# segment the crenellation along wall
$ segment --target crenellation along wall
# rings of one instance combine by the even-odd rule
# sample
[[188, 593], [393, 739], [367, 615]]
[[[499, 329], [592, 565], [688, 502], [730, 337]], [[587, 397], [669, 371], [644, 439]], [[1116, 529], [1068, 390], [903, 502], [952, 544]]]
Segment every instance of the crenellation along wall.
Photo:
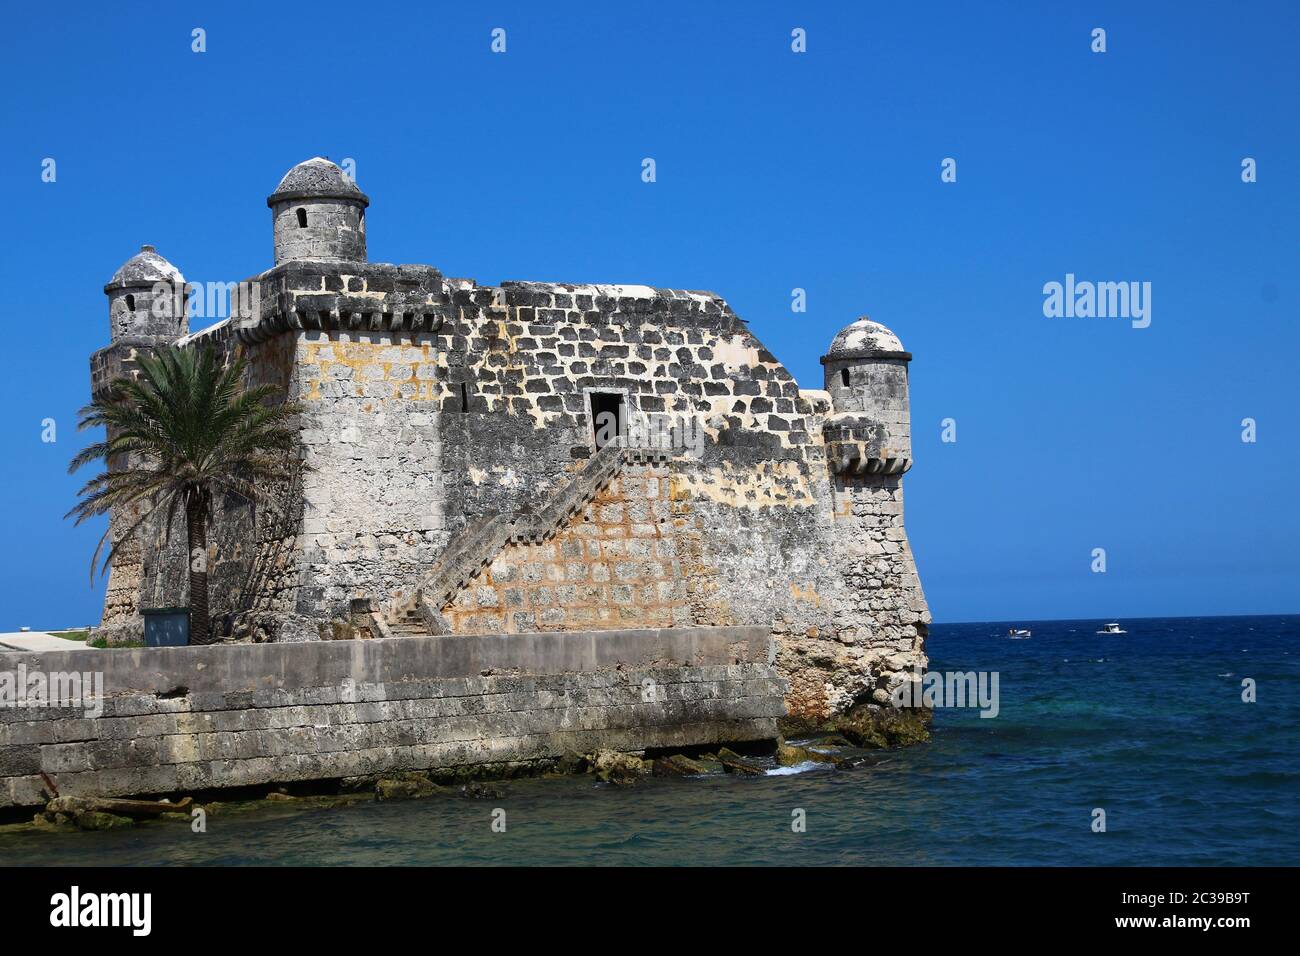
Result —
[[507, 765], [609, 749], [625, 751], [772, 740], [786, 687], [770, 664], [767, 628], [677, 628], [665, 630], [448, 637], [203, 647], [64, 651], [39, 654], [0, 654], [0, 669], [50, 673], [103, 672], [105, 696], [92, 717], [83, 706], [0, 708], [0, 807], [40, 805], [48, 798], [47, 774], [62, 795], [134, 796], [373, 775], [396, 771]]

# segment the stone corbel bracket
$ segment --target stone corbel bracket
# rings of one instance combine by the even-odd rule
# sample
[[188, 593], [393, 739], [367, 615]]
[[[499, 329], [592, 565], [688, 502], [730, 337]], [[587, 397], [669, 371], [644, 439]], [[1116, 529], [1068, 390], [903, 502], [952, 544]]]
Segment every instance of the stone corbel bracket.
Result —
[[827, 460], [831, 471], [836, 474], [855, 476], [874, 475], [901, 475], [911, 468], [912, 460], [903, 450], [890, 447], [886, 426], [861, 418], [842, 418], [826, 423], [823, 428]]
[[305, 330], [431, 334], [441, 330], [452, 296], [440, 272], [432, 267], [359, 263], [292, 262], [283, 264], [250, 281], [255, 294], [242, 298], [238, 310], [232, 308], [241, 342], [250, 343], [264, 341], [286, 331]]

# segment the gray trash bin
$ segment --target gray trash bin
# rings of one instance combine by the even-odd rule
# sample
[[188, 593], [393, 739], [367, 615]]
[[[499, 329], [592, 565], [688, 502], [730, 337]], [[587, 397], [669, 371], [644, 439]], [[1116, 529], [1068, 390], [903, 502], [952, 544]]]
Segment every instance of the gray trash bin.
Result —
[[144, 621], [144, 638], [146, 646], [154, 647], [167, 646], [187, 646], [189, 642], [189, 609], [184, 607], [142, 609]]

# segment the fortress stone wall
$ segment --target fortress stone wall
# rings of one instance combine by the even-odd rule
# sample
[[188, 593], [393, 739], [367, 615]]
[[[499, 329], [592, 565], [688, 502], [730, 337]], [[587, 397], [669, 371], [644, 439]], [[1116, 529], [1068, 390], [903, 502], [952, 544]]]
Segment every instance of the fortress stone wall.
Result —
[[[212, 611], [218, 634], [259, 641], [284, 641], [716, 625], [760, 625], [773, 634], [792, 714], [821, 717], [862, 702], [883, 703], [905, 669], [923, 664], [928, 614], [903, 524], [902, 475], [911, 466], [906, 354], [891, 331], [863, 317], [841, 331], [825, 357], [825, 388], [803, 389], [722, 299], [711, 293], [633, 286], [506, 282], [494, 287], [444, 276], [434, 267], [367, 263], [364, 213], [369, 201], [333, 164], [318, 158], [291, 169], [271, 198], [276, 266], [248, 280], [255, 293], [215, 327], [188, 336], [183, 315], [133, 322], [118, 303], [127, 288], [156, 297], [185, 284], [178, 271], [149, 248], [129, 261], [109, 284], [114, 342], [91, 358], [94, 389], [129, 369], [136, 352], [177, 341], [190, 348], [206, 343], [248, 360], [251, 379], [273, 382], [299, 407], [299, 476], [280, 491], [283, 507], [276, 513], [236, 501], [220, 502], [211, 535]], [[139, 633], [141, 608], [187, 604], [183, 538], [163, 544], [155, 521], [139, 547], [124, 549], [113, 565], [102, 628], [113, 640]], [[616, 408], [626, 427], [609, 445], [597, 433], [597, 413]], [[642, 439], [651, 424], [676, 424], [681, 441], [664, 447]]]
[[53, 785], [62, 796], [167, 795], [212, 789], [371, 777], [412, 770], [473, 771], [491, 775], [549, 768], [567, 756], [604, 750], [641, 751], [769, 740], [776, 736], [785, 685], [768, 663], [770, 638], [763, 627], [689, 628], [403, 639], [96, 651], [92, 649], [6, 655], [6, 666], [47, 674], [103, 674], [103, 696], [69, 699], [51, 696], [48, 705], [0, 709], [0, 808], [45, 804]]

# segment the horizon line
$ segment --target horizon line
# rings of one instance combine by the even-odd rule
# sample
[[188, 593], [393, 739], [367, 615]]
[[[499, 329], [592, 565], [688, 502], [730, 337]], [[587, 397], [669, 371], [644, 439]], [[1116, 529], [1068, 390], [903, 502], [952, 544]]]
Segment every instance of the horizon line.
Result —
[[[1269, 617], [1300, 617], [1300, 612], [1284, 612], [1282, 613], [1213, 614], [1148, 615], [1140, 616], [1119, 616], [1123, 619], [1132, 621], [1155, 620], [1188, 619], [1264, 618]], [[1094, 617], [1045, 619], [1039, 618], [1025, 618], [997, 620], [932, 621], [930, 625], [987, 624], [1030, 623], [1052, 623], [1093, 622], [1101, 619]]]

